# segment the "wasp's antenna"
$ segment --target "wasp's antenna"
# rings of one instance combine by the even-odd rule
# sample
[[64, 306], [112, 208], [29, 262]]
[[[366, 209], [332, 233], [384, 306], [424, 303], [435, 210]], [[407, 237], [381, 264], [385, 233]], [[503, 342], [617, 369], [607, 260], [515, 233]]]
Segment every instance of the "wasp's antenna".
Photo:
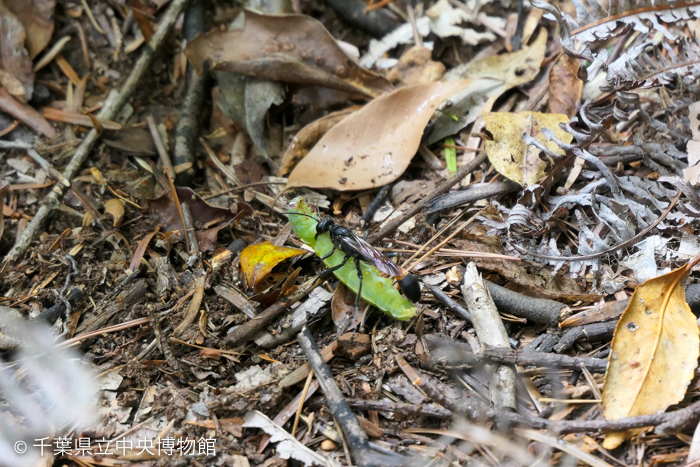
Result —
[[270, 205], [270, 212], [271, 210], [274, 215], [275, 211], [275, 206], [277, 206], [277, 202], [284, 193], [286, 191], [291, 189], [291, 187], [289, 187], [285, 186], [283, 190], [278, 193], [277, 194]]
[[285, 212], [286, 215], [299, 215], [308, 217], [317, 221], [318, 223], [319, 221], [319, 219], [315, 217], [304, 213], [290, 212]]

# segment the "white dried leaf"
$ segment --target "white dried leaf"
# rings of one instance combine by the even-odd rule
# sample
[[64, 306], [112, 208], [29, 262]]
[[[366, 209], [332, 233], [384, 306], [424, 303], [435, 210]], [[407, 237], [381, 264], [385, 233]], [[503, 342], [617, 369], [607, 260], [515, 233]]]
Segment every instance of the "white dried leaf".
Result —
[[286, 459], [292, 458], [303, 463], [307, 466], [320, 466], [336, 467], [335, 462], [320, 455], [311, 450], [300, 442], [281, 427], [259, 411], [249, 411], [245, 417], [245, 421], [242, 426], [245, 428], [259, 428], [266, 432], [270, 437], [270, 442], [277, 443], [276, 449], [277, 453], [281, 458]]
[[[359, 61], [363, 67], [369, 68], [376, 64], [383, 56], [383, 55], [401, 44], [412, 44], [414, 40], [414, 34], [412, 24], [406, 23], [396, 29], [385, 36], [380, 40], [371, 40], [367, 52]], [[421, 37], [426, 37], [430, 32], [430, 20], [426, 17], [421, 17], [416, 20], [416, 26], [418, 33]]]

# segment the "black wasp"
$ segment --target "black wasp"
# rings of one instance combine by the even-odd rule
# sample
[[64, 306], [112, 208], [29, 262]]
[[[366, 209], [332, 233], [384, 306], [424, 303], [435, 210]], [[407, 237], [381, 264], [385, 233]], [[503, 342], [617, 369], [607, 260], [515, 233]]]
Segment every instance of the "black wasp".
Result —
[[[328, 217], [320, 220], [316, 226], [316, 238], [321, 234], [328, 232], [334, 248], [320, 260], [328, 259], [337, 249], [345, 254], [343, 261], [338, 265], [323, 271], [322, 275], [328, 274], [343, 267], [349, 259], [353, 258], [360, 283], [355, 303], [356, 310], [359, 305], [362, 289], [363, 275], [360, 265], [360, 261], [364, 261], [375, 266], [382, 274], [396, 278], [401, 289], [406, 297], [413, 302], [417, 302], [421, 296], [420, 286], [416, 277], [412, 275], [394, 263], [378, 250], [360, 238], [346, 227], [336, 224], [332, 218]], [[301, 213], [290, 213], [310, 217], [314, 217]]]

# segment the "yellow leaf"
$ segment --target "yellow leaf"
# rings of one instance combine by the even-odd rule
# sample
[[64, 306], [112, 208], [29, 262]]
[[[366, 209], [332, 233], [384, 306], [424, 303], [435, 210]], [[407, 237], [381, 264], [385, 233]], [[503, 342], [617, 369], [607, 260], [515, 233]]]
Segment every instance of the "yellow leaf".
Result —
[[281, 262], [293, 257], [305, 254], [306, 250], [275, 245], [268, 241], [251, 245], [245, 248], [241, 253], [240, 261], [242, 271], [244, 275], [247, 287], [253, 288], [270, 274], [273, 268]]
[[118, 198], [108, 199], [104, 204], [105, 213], [110, 214], [113, 219], [113, 223], [114, 227], [118, 227], [121, 223], [123, 219], [125, 210], [124, 207], [124, 201]]
[[[667, 274], [649, 280], [637, 287], [627, 308], [619, 320], [613, 339], [606, 378], [603, 388], [603, 413], [606, 419], [613, 419], [661, 412], [682, 400], [693, 377], [700, 351], [700, 332], [696, 318], [686, 302], [682, 279], [690, 270], [690, 266], [686, 265]], [[625, 431], [607, 434], [602, 447], [612, 449], [642, 430]]]
[[554, 152], [562, 155], [565, 153], [553, 142], [548, 140], [541, 132], [542, 128], [548, 128], [554, 132], [558, 139], [568, 144], [572, 141], [573, 136], [559, 128], [559, 124], [569, 121], [568, 116], [561, 114], [548, 114], [536, 112], [522, 112], [518, 113], [500, 112], [492, 112], [484, 115], [485, 128], [493, 137], [493, 141], [485, 141], [485, 148], [489, 159], [496, 170], [503, 175], [525, 187], [531, 186], [537, 183], [546, 173], [548, 161], [540, 158], [541, 151], [537, 147], [527, 145], [523, 138], [523, 134], [528, 134]]

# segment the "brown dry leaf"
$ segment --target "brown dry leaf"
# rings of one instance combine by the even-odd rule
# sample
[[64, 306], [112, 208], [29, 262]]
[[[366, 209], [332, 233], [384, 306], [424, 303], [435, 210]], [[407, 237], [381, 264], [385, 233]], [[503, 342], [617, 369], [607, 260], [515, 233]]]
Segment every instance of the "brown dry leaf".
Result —
[[286, 176], [308, 153], [315, 144], [334, 126], [352, 113], [361, 108], [360, 106], [352, 106], [348, 108], [330, 113], [316, 120], [302, 128], [293, 139], [286, 151], [283, 157], [279, 171], [280, 176]]
[[113, 223], [114, 227], [119, 227], [123, 219], [125, 211], [124, 206], [124, 201], [118, 198], [114, 198], [107, 200], [104, 204], [104, 209], [105, 213], [111, 215], [113, 219]]
[[130, 264], [129, 269], [134, 272], [138, 270], [141, 264], [141, 260], [145, 254], [148, 246], [153, 237], [159, 232], [159, 228], [155, 228], [157, 229], [149, 233], [140, 240], [135, 251]]
[[125, 152], [140, 155], [157, 155], [155, 144], [152, 136], [146, 127], [126, 127], [110, 135], [110, 138], [104, 138], [103, 140], [106, 145]]
[[[201, 251], [212, 251], [216, 249], [218, 232], [242, 216], [252, 214], [252, 209], [247, 203], [238, 202], [238, 209], [235, 214], [231, 210], [213, 206], [206, 202], [190, 188], [177, 187], [177, 195], [180, 203], [185, 203], [191, 208], [196, 237]], [[179, 216], [178, 208], [174, 202], [169, 191], [158, 198], [148, 200], [149, 213], [153, 215], [159, 219], [164, 232], [179, 232], [175, 240], [181, 240], [184, 229]]]
[[[602, 394], [604, 417], [612, 420], [626, 417], [658, 413], [681, 401], [689, 384], [693, 378], [700, 351], [700, 332], [696, 318], [686, 301], [682, 280], [691, 268], [690, 264], [666, 274], [649, 280], [636, 288], [629, 305], [618, 322], [612, 342], [609, 363]], [[641, 430], [608, 433], [602, 446], [607, 449], [613, 449]]]
[[550, 73], [549, 80], [550, 89], [548, 107], [549, 113], [560, 114], [564, 114], [571, 118], [578, 112], [578, 105], [581, 99], [583, 87], [583, 81], [577, 77], [579, 66], [579, 60], [566, 54], [562, 54], [553, 67]]
[[[339, 282], [334, 292], [331, 303], [332, 318], [337, 330], [338, 335], [350, 329], [354, 329], [361, 319], [361, 312], [355, 317], [355, 305], [356, 295], [346, 286], [343, 283]], [[364, 308], [365, 303], [362, 299], [360, 303], [360, 308]], [[357, 322], [353, 323], [354, 318]]]
[[474, 81], [467, 80], [421, 84], [401, 89], [377, 98], [330, 129], [290, 174], [288, 186], [303, 186], [313, 188], [330, 188], [342, 191], [369, 189], [382, 186], [392, 182], [403, 174], [418, 149], [423, 131], [438, 105], [446, 99], [469, 86]]
[[7, 113], [30, 128], [35, 132], [40, 133], [49, 138], [54, 138], [56, 135], [56, 131], [46, 119], [42, 115], [29, 105], [21, 103], [11, 96], [9, 92], [4, 88], [0, 86], [0, 110]]
[[241, 251], [240, 262], [246, 285], [249, 289], [255, 289], [263, 280], [267, 278], [275, 267], [282, 262], [288, 259], [305, 254], [306, 250], [275, 245], [268, 241], [251, 245]]
[[492, 112], [484, 115], [485, 131], [490, 132], [491, 141], [487, 140], [484, 145], [489, 159], [499, 173], [525, 187], [533, 186], [545, 175], [550, 161], [540, 159], [541, 151], [536, 147], [527, 145], [523, 139], [523, 134], [527, 134], [535, 138], [553, 152], [564, 155], [563, 150], [554, 142], [549, 140], [541, 133], [541, 129], [546, 127], [553, 131], [560, 140], [568, 144], [574, 139], [572, 135], [559, 128], [559, 124], [570, 121], [566, 115], [531, 112], [510, 113], [506, 112]]
[[209, 62], [211, 71], [219, 70], [271, 80], [321, 86], [372, 96], [391, 90], [391, 86], [385, 78], [363, 68], [344, 53], [330, 34], [320, 22], [306, 15], [264, 15], [245, 10], [245, 23], [242, 30], [222, 31], [218, 30], [196, 37], [185, 49], [186, 55], [201, 75], [205, 62]]
[[437, 81], [441, 79], [445, 73], [445, 67], [444, 63], [432, 61], [432, 51], [421, 45], [415, 45], [406, 51], [399, 59], [397, 64], [391, 69], [387, 75], [387, 79], [393, 84], [398, 85], [411, 85]]
[[26, 31], [27, 36], [25, 45], [32, 59], [36, 57], [49, 43], [54, 30], [54, 23], [52, 19], [56, 3], [56, 0], [3, 0], [5, 5], [9, 8], [23, 25]]
[[2, 39], [0, 42], [0, 68], [6, 72], [11, 74], [23, 85], [25, 92], [23, 97], [26, 100], [32, 99], [34, 75], [32, 61], [25, 47], [26, 35], [25, 29], [23, 25], [4, 3], [0, 2], [0, 17], [2, 20], [0, 23], [0, 36]]

